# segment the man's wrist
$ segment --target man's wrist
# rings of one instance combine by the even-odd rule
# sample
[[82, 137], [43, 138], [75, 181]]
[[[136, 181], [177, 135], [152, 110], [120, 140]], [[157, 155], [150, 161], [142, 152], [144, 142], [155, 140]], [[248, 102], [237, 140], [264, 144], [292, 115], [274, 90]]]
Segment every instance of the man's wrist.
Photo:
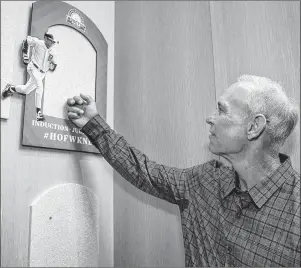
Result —
[[110, 127], [105, 121], [99, 114], [97, 114], [91, 118], [80, 130], [86, 134], [94, 130], [94, 129], [98, 129], [101, 132], [110, 130]]
[[80, 128], [81, 132], [84, 128], [88, 128], [86, 127], [87, 125], [96, 115], [94, 116], [87, 120], [87, 122]]

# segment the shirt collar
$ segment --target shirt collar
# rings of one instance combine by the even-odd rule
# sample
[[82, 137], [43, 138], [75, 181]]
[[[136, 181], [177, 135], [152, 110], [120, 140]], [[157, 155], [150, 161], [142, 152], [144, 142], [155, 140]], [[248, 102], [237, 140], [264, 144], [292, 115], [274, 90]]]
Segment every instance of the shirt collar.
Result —
[[286, 155], [283, 154], [279, 154], [280, 161], [281, 165], [269, 176], [268, 176], [260, 182], [252, 187], [249, 191], [249, 193], [256, 205], [260, 208], [264, 205], [269, 198], [281, 187], [286, 180], [292, 176], [293, 170], [290, 158]]
[[[281, 186], [291, 175], [293, 171], [290, 158], [286, 155], [282, 154], [279, 154], [280, 161], [281, 165], [276, 169], [274, 173], [264, 179], [259, 183], [253, 186], [249, 191], [249, 193], [257, 207], [261, 208], [266, 202]], [[229, 167], [223, 166], [220, 170], [221, 194], [223, 199], [227, 196], [235, 189], [239, 188], [239, 181], [235, 171], [233, 167]]]
[[219, 179], [221, 186], [221, 194], [222, 198], [224, 198], [230, 194], [236, 187], [237, 185], [237, 181], [235, 171], [232, 167], [222, 165], [218, 170], [219, 172]]

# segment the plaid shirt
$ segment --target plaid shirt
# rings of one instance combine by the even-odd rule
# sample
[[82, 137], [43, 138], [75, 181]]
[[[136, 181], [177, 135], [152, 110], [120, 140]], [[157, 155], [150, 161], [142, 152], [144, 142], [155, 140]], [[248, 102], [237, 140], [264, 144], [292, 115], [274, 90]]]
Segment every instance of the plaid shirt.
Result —
[[279, 266], [300, 267], [300, 176], [292, 167], [289, 157], [280, 154], [281, 165], [274, 174], [253, 187], [247, 192], [241, 192], [235, 170], [225, 166], [215, 160], [186, 169], [182, 169], [164, 166], [149, 160], [147, 156], [128, 144], [124, 138], [113, 131], [98, 114], [86, 124], [82, 130], [112, 167], [117, 171], [128, 181], [141, 190], [152, 195], [178, 205], [180, 209], [185, 251], [185, 262], [187, 266]]

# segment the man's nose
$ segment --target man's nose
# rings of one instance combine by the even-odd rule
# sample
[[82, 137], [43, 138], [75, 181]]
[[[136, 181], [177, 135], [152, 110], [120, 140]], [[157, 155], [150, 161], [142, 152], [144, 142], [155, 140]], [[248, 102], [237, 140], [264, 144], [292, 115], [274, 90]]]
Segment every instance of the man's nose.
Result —
[[217, 111], [214, 111], [210, 116], [206, 118], [206, 123], [211, 124], [213, 124], [216, 116]]
[[212, 115], [206, 118], [206, 123], [211, 124], [212, 124], [213, 116]]

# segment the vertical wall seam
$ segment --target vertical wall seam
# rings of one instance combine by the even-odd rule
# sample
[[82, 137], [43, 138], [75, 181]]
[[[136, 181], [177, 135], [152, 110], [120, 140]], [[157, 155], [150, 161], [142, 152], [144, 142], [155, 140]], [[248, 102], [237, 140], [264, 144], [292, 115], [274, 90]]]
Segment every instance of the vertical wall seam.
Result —
[[[211, 2], [213, 1], [209, 1], [209, 9], [210, 25], [211, 38], [212, 50], [213, 67], [214, 81], [214, 91], [215, 95], [214, 93], [215, 105], [217, 101], [217, 97], [216, 82], [216, 77], [215, 60], [215, 56], [214, 49], [213, 36], [212, 19]], [[221, 158], [219, 155], [218, 157], [219, 161]]]
[[215, 66], [215, 57], [214, 52], [213, 37], [212, 20], [211, 5], [211, 1], [209, 1], [209, 11], [210, 23], [211, 37], [212, 51], [213, 67], [214, 80], [215, 96], [215, 102], [217, 101], [216, 90], [216, 83]]

